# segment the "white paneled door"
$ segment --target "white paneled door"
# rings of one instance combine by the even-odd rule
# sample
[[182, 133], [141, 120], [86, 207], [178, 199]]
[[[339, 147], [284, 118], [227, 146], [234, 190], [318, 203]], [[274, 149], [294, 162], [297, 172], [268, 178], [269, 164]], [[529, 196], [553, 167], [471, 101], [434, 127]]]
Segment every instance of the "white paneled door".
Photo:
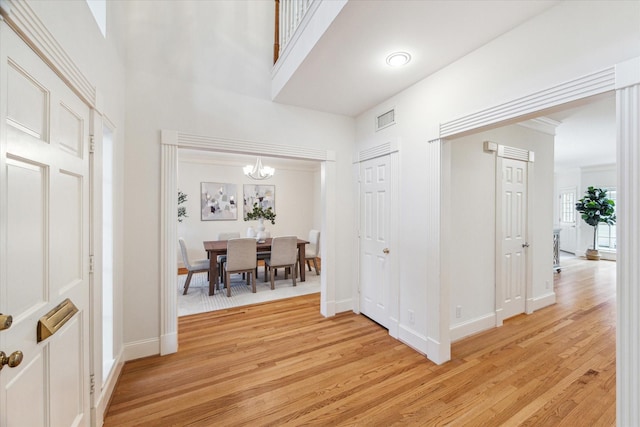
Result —
[[389, 166], [391, 157], [385, 156], [360, 163], [360, 291], [360, 312], [388, 329], [389, 325], [390, 273], [389, 253], [390, 209], [389, 185], [390, 171]]
[[[76, 426], [89, 424], [89, 227], [89, 151], [89, 108], [57, 76], [4, 22], [0, 23], [0, 311], [5, 316], [0, 327], [0, 350], [7, 356], [0, 372], [0, 426]], [[55, 309], [68, 300], [77, 308], [77, 312]], [[39, 320], [54, 334], [42, 333], [38, 339]]]
[[523, 161], [502, 158], [501, 193], [501, 204], [499, 246], [499, 260], [498, 265], [499, 283], [497, 307], [498, 321], [500, 325], [502, 320], [525, 312], [526, 292], [526, 251], [528, 246], [527, 239], [527, 163]]

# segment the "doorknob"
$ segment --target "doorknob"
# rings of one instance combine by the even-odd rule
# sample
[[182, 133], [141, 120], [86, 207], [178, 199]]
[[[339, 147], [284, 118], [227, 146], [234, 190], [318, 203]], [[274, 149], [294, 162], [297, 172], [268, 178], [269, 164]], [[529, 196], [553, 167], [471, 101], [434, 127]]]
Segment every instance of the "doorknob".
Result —
[[12, 316], [10, 315], [4, 315], [0, 312], [0, 331], [3, 330], [10, 328], [12, 324]]
[[530, 245], [526, 242], [522, 244], [523, 249], [524, 248], [528, 248]]
[[383, 251], [384, 254], [388, 254], [390, 252], [388, 248], [384, 248]]
[[15, 351], [7, 357], [4, 352], [0, 351], [0, 371], [6, 364], [11, 368], [18, 366], [22, 361], [23, 357], [23, 353], [20, 351]]

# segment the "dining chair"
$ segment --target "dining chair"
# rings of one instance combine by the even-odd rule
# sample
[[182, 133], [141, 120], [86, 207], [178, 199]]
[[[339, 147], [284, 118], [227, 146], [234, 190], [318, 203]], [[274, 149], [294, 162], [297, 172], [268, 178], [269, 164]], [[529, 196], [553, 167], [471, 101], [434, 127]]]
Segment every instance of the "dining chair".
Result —
[[189, 287], [192, 276], [195, 273], [205, 272], [209, 272], [209, 259], [200, 259], [190, 262], [185, 242], [183, 238], [179, 238], [179, 243], [181, 251], [184, 266], [188, 271], [187, 278], [184, 287], [183, 295], [186, 295]]
[[319, 254], [320, 242], [320, 231], [311, 229], [309, 233], [308, 238], [309, 244], [305, 245], [305, 260], [309, 271], [311, 271], [311, 267], [310, 262], [312, 261], [317, 275], [319, 275], [319, 271], [317, 263], [317, 258]]
[[231, 297], [230, 275], [234, 273], [246, 273], [247, 285], [251, 277], [252, 293], [256, 293], [256, 277], [257, 259], [256, 255], [257, 251], [256, 240], [253, 238], [238, 238], [228, 240], [227, 245], [227, 258], [223, 265], [225, 277], [225, 285], [227, 288], [227, 297]]
[[265, 264], [264, 268], [265, 280], [266, 282], [267, 270], [270, 271], [271, 290], [275, 290], [275, 269], [280, 268], [285, 268], [285, 279], [289, 278], [287, 273], [291, 272], [293, 282], [293, 286], [296, 286], [296, 268], [298, 259], [297, 248], [297, 236], [283, 236], [281, 237], [275, 237], [272, 239], [270, 256], [264, 260]]
[[[240, 238], [241, 236], [239, 232], [221, 232], [217, 234], [217, 240], [228, 240], [236, 238]], [[220, 276], [220, 281], [223, 281], [224, 277], [222, 272], [222, 268], [223, 264], [226, 260], [226, 255], [220, 255], [217, 257], [218, 269]], [[219, 289], [218, 285], [216, 289]]]

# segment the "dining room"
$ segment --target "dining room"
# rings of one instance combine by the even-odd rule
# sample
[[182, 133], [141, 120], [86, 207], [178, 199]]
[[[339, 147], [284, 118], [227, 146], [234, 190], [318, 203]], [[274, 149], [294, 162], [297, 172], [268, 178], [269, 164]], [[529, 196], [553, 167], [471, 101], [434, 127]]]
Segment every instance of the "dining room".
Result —
[[[321, 174], [320, 162], [314, 161], [180, 149], [178, 157], [178, 236], [183, 242], [185, 251], [178, 250], [177, 268], [178, 316], [185, 315], [320, 292], [319, 258], [315, 265], [310, 259], [308, 267], [304, 259], [305, 250], [317, 248], [309, 239], [311, 230], [320, 230], [322, 221], [320, 184]], [[245, 274], [230, 274], [229, 288], [225, 288], [225, 278], [219, 274], [224, 264], [219, 263], [221, 257], [226, 255], [226, 244], [223, 240], [247, 237], [256, 239], [260, 255], [257, 260], [256, 289], [254, 294]], [[265, 253], [269, 251], [272, 237], [296, 236], [300, 257], [294, 286], [291, 273], [285, 276], [285, 269], [274, 269], [274, 289], [270, 283], [270, 272], [264, 271]], [[262, 220], [252, 219], [255, 207], [273, 212], [273, 217]], [[185, 258], [192, 268], [200, 261], [204, 261], [189, 279]], [[264, 178], [256, 168], [268, 171], [273, 168], [272, 176]], [[201, 270], [204, 265], [215, 268], [215, 272]], [[210, 287], [208, 279], [212, 274], [215, 278]], [[208, 262], [212, 255], [216, 262]], [[188, 279], [188, 290], [184, 291]]]

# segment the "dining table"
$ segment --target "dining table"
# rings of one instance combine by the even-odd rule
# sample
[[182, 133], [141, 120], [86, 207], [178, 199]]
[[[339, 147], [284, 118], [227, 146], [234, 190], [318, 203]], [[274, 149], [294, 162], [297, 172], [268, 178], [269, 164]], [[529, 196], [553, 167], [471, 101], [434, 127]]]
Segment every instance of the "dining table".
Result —
[[[217, 264], [218, 256], [227, 254], [227, 244], [228, 240], [215, 240], [211, 241], [203, 241], [204, 248], [209, 259], [209, 295], [214, 295], [214, 286], [219, 283], [219, 274]], [[297, 240], [299, 273], [301, 282], [305, 282], [305, 245], [310, 243], [308, 241], [298, 238]], [[268, 238], [263, 241], [257, 241], [257, 252], [269, 252], [271, 249], [272, 238]]]

